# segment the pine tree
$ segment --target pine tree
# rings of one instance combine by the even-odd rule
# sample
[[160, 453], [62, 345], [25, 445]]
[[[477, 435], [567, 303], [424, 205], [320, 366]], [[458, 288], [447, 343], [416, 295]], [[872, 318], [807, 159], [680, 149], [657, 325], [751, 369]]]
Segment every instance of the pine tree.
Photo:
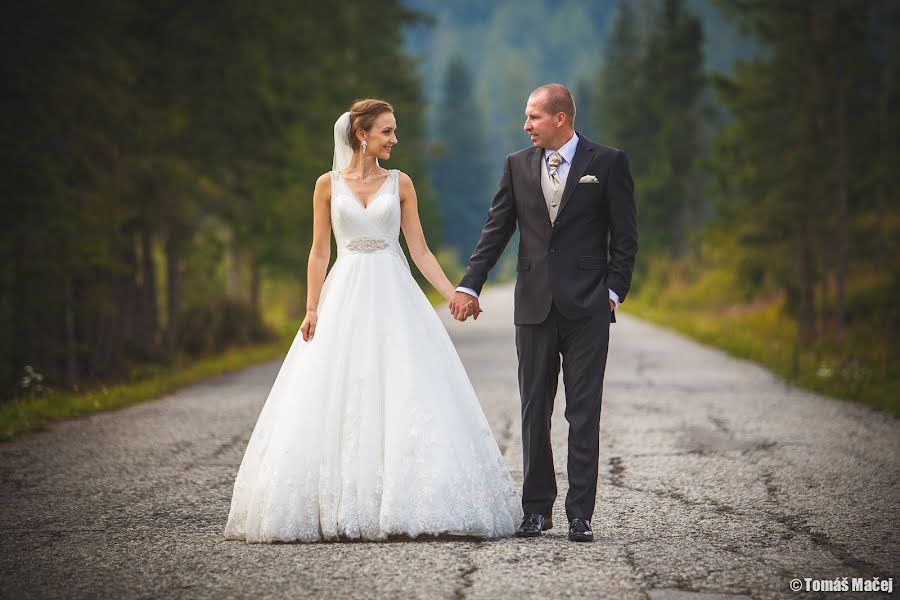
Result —
[[491, 195], [490, 167], [483, 137], [484, 133], [481, 115], [473, 94], [471, 74], [467, 65], [459, 56], [448, 64], [443, 86], [443, 102], [440, 109], [437, 133], [440, 155], [432, 161], [431, 176], [443, 222], [444, 242], [454, 248], [461, 261], [467, 260], [477, 241]]
[[[720, 184], [731, 200], [729, 210], [746, 254], [744, 264], [763, 286], [767, 282], [786, 291], [786, 308], [798, 323], [798, 344], [807, 345], [832, 323], [840, 334], [847, 317], [845, 288], [854, 253], [850, 227], [855, 226], [863, 232], [874, 227], [864, 211], [871, 210], [858, 194], [868, 192], [887, 173], [877, 168], [881, 125], [867, 124], [868, 115], [877, 115], [877, 99], [884, 91], [870, 46], [873, 2], [846, 0], [793, 4], [771, 0], [750, 5], [721, 3], [759, 39], [765, 51], [753, 60], [739, 65], [733, 77], [718, 77], [716, 87], [720, 97], [736, 118], [719, 139]], [[868, 260], [857, 263], [857, 269], [868, 269]]]
[[[705, 149], [703, 120], [708, 114], [704, 103], [705, 77], [703, 71], [703, 33], [698, 19], [686, 12], [681, 0], [666, 0], [658, 13], [636, 15], [630, 2], [621, 2], [612, 25], [598, 87], [597, 127], [602, 141], [628, 151], [634, 176], [639, 182], [636, 198], [641, 218], [642, 247], [649, 253], [664, 251], [677, 258], [684, 255], [690, 233], [700, 219], [701, 174], [698, 162]], [[642, 23], [652, 24], [646, 32], [641, 31]]]
[[[228, 0], [213, 5], [199, 0], [162, 0], [151, 7], [135, 1], [84, 0], [76, 9], [62, 11], [56, 4], [11, 0], [0, 7], [3, 139], [0, 183], [5, 197], [0, 212], [0, 389], [0, 398], [13, 396], [24, 365], [31, 365], [53, 385], [122, 377], [134, 363], [168, 359], [182, 351], [216, 351], [255, 334], [262, 280], [273, 271], [301, 280], [309, 248], [312, 182], [330, 167], [334, 120], [356, 97], [386, 96], [396, 107], [404, 138], [390, 166], [408, 172], [417, 183], [424, 227], [431, 240], [437, 226], [424, 167], [423, 101], [414, 61], [403, 52], [402, 29], [421, 17], [395, 0], [385, 0], [374, 13], [363, 0], [307, 6], [288, 0], [257, 4]], [[230, 239], [243, 263], [241, 287], [248, 292], [236, 302], [225, 298], [224, 248]]]
[[641, 63], [642, 80], [645, 84], [643, 94], [648, 104], [647, 118], [654, 131], [643, 194], [645, 210], [642, 224], [670, 251], [673, 258], [682, 258], [686, 251], [690, 232], [699, 219], [700, 190], [698, 160], [703, 151], [703, 130], [701, 124], [706, 112], [702, 103], [705, 81], [703, 69], [703, 34], [699, 20], [685, 11], [682, 0], [665, 0], [656, 20], [656, 25]]
[[632, 165], [638, 169], [644, 154], [641, 145], [650, 129], [646, 128], [646, 115], [639, 102], [643, 87], [639, 70], [639, 66], [642, 49], [638, 35], [636, 17], [628, 0], [621, 0], [617, 9], [605, 50], [603, 64], [599, 73], [593, 118], [593, 126], [600, 140], [607, 144], [629, 150]]

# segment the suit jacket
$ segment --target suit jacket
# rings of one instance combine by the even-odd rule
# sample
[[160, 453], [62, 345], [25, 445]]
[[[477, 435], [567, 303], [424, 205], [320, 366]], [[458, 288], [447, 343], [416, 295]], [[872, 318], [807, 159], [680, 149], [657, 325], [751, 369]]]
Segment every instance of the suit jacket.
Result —
[[[460, 285], [480, 293], [489, 273], [501, 255], [518, 225], [520, 231], [514, 316], [516, 325], [536, 324], [545, 320], [553, 303], [566, 318], [575, 319], [610, 311], [608, 290], [612, 288], [623, 302], [629, 290], [638, 246], [633, 182], [625, 151], [594, 143], [578, 133], [579, 138], [555, 222], [551, 222], [540, 182], [542, 147], [527, 148], [507, 156], [499, 188], [493, 200], [486, 222]], [[599, 183], [582, 183], [578, 180], [587, 175], [594, 175]], [[613, 310], [610, 321], [616, 322]]]

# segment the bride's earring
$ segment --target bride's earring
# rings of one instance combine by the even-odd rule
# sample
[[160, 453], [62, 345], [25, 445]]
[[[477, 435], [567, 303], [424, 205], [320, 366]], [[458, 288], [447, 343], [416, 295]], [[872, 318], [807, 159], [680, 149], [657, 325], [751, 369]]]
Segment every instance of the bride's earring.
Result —
[[367, 149], [367, 144], [366, 140], [362, 140], [361, 143], [361, 147], [363, 156], [365, 156]]

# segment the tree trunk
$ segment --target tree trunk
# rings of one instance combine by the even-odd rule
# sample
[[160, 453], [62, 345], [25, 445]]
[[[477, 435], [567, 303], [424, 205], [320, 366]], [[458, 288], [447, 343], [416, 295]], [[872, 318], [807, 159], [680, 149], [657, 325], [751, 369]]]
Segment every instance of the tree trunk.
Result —
[[876, 250], [874, 263], [878, 273], [885, 273], [889, 249], [889, 243], [884, 228], [884, 224], [886, 216], [886, 181], [889, 176], [889, 169], [886, 156], [887, 148], [887, 133], [891, 88], [893, 77], [893, 70], [898, 63], [897, 58], [891, 58], [885, 62], [882, 72], [882, 91], [879, 106], [878, 130], [879, 134], [877, 181], [877, 185], [875, 197], [876, 205], [875, 235], [876, 243]]
[[813, 240], [811, 217], [808, 213], [803, 223], [802, 244], [800, 255], [800, 305], [798, 315], [798, 335], [802, 346], [808, 346], [816, 337], [816, 313], [814, 291], [815, 280], [814, 275], [814, 263]]
[[690, 210], [688, 194], [686, 189], [687, 185], [678, 185], [682, 192], [677, 214], [673, 220], [673, 233], [672, 258], [677, 261], [683, 258], [686, 254], [687, 242], [687, 233], [689, 228], [690, 218]]
[[260, 308], [259, 305], [261, 281], [261, 268], [257, 261], [253, 260], [251, 264], [251, 279], [249, 289], [249, 303], [255, 325], [261, 322]]
[[[830, 285], [831, 279], [831, 272], [826, 261], [819, 266], [821, 274], [821, 296], [818, 305], [823, 308], [820, 312], [819, 327], [820, 332], [826, 330], [829, 326], [829, 315], [826, 307], [831, 306], [831, 289]], [[828, 252], [824, 247], [820, 251], [820, 256], [827, 256]]]
[[175, 239], [175, 235], [171, 230], [167, 238], [165, 251], [166, 255], [167, 301], [167, 311], [168, 319], [166, 331], [165, 344], [167, 352], [171, 354], [176, 351], [179, 332], [179, 322], [181, 302], [181, 279], [180, 275], [181, 249], [180, 240]]
[[239, 284], [240, 278], [240, 256], [234, 231], [230, 231], [227, 246], [227, 261], [226, 284], [226, 297], [230, 299], [236, 299], [240, 297], [240, 288]]
[[[845, 296], [845, 289], [849, 246], [848, 233], [848, 212], [846, 156], [846, 69], [844, 63], [845, 51], [842, 47], [842, 40], [838, 23], [838, 42], [835, 49], [838, 54], [837, 69], [837, 125], [836, 129], [837, 137], [836, 143], [837, 157], [837, 225], [836, 289], [835, 322], [836, 332], [839, 339], [843, 337], [846, 319]], [[839, 1], [839, 8], [838, 15], [841, 14]]]
[[[821, 206], [822, 178], [820, 173], [806, 172], [805, 188], [808, 200], [802, 204], [801, 227], [798, 278], [800, 305], [797, 310], [798, 320], [798, 340], [801, 346], [808, 346], [816, 338], [815, 269], [816, 269], [815, 226], [814, 219]], [[817, 61], [819, 57], [815, 50], [819, 44], [819, 17], [818, 6], [815, 2], [806, 5], [808, 13], [809, 30], [807, 64], [810, 85], [801, 108], [807, 120], [805, 127], [807, 136], [804, 151], [809, 152], [816, 160], [820, 158], [819, 145], [826, 134], [825, 127], [825, 115], [821, 105], [821, 80]]]
[[155, 268], [152, 255], [152, 238], [149, 230], [145, 224], [140, 230], [141, 256], [142, 293], [143, 319], [143, 329], [141, 338], [139, 342], [142, 348], [150, 354], [154, 353], [157, 346], [158, 325], [158, 314], [157, 291]]
[[75, 331], [75, 306], [73, 276], [70, 268], [65, 277], [65, 283], [64, 288], [65, 302], [64, 315], [65, 321], [64, 325], [65, 331], [65, 354], [66, 372], [65, 379], [67, 387], [71, 389], [77, 386], [78, 382], [77, 351], [77, 343]]
[[141, 292], [138, 282], [138, 276], [139, 272], [137, 250], [136, 246], [137, 240], [132, 234], [126, 234], [122, 242], [121, 256], [125, 267], [125, 272], [117, 278], [119, 291], [122, 295], [122, 305], [120, 326], [123, 343], [135, 343], [141, 334], [140, 326], [143, 321], [142, 311], [143, 311]]
[[27, 298], [27, 284], [24, 273], [25, 261], [25, 233], [20, 230], [14, 230], [12, 272], [10, 287], [12, 298], [10, 317], [10, 359], [10, 375], [12, 384], [16, 386], [24, 370], [29, 352], [27, 329], [28, 318], [26, 314]]
[[[108, 373], [111, 369], [109, 364], [112, 356], [111, 339], [117, 323], [113, 322], [110, 316], [110, 310], [101, 304], [94, 307], [92, 311], [91, 335], [87, 339], [87, 345], [89, 349], [89, 374], [94, 377]], [[118, 289], [111, 282], [112, 277], [104, 271], [89, 279], [87, 285], [90, 290], [100, 290], [103, 294], [107, 295]]]

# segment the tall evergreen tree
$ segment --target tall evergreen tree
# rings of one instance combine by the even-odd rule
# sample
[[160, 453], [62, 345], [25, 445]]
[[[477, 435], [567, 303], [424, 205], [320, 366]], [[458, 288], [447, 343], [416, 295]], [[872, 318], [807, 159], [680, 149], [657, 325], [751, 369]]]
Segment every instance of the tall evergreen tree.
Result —
[[576, 120], [575, 124], [576, 128], [590, 138], [595, 140], [594, 124], [595, 120], [593, 116], [595, 101], [593, 84], [588, 78], [580, 78], [572, 91], [576, 105]]
[[443, 102], [439, 113], [438, 128], [438, 157], [433, 160], [431, 166], [431, 176], [443, 222], [444, 240], [445, 244], [453, 247], [461, 260], [467, 260], [478, 239], [491, 193], [490, 165], [485, 146], [483, 123], [480, 110], [475, 101], [470, 71], [463, 59], [457, 57], [448, 64], [443, 87]]
[[[889, 125], [868, 115], [878, 115], [878, 99], [885, 91], [872, 46], [873, 9], [878, 3], [848, 0], [816, 3], [786, 4], [772, 0], [747, 4], [721, 3], [759, 39], [765, 51], [755, 59], [739, 65], [733, 77], [718, 77], [715, 84], [720, 97], [736, 118], [719, 139], [720, 184], [730, 200], [728, 211], [746, 254], [744, 265], [760, 284], [768, 283], [786, 292], [787, 308], [798, 322], [798, 342], [808, 344], [832, 322], [840, 332], [846, 320], [846, 282], [854, 257], [852, 231], [858, 229], [857, 240], [865, 247], [878, 226], [866, 212], [872, 204], [862, 196], [889, 176], [878, 167], [882, 150], [879, 127]], [[855, 263], [858, 270], [869, 270], [867, 260]]]
[[646, 125], [646, 109], [640, 105], [643, 89], [639, 68], [642, 46], [638, 33], [636, 16], [628, 0], [621, 0], [618, 5], [607, 42], [595, 92], [595, 109], [593, 113], [593, 127], [598, 133], [598, 139], [608, 144], [629, 150], [631, 164], [638, 168], [642, 160], [648, 153], [642, 149], [651, 130]]
[[[677, 258], [684, 254], [690, 232], [700, 218], [700, 169], [698, 162], [704, 151], [704, 130], [701, 124], [707, 113], [703, 102], [705, 85], [702, 48], [703, 35], [699, 20], [686, 11], [681, 0], [666, 0], [658, 13], [636, 14], [630, 2], [622, 1], [613, 20], [598, 84], [596, 125], [602, 141], [626, 150], [629, 154], [635, 178], [640, 181], [637, 200], [641, 218], [642, 247], [648, 252], [666, 252]], [[653, 25], [646, 31], [641, 30], [648, 23]]]
[[702, 122], [707, 113], [702, 103], [705, 84], [702, 29], [699, 20], [685, 10], [683, 0], [664, 0], [656, 25], [641, 63], [642, 80], [645, 84], [644, 95], [649, 104], [647, 117], [654, 132], [649, 169], [643, 183], [644, 211], [643, 226], [656, 234], [663, 245], [669, 249], [674, 259], [685, 255], [689, 233], [698, 220], [701, 188], [698, 162], [704, 145]]
[[[405, 135], [392, 164], [416, 178], [426, 232], [435, 233], [435, 220], [424, 165], [423, 102], [413, 60], [403, 52], [402, 27], [420, 17], [398, 1], [385, 0], [373, 14], [362, 0], [310, 7], [288, 0], [257, 4], [228, 0], [213, 5], [197, 0], [162, 0], [151, 7], [134, 1], [86, 0], [68, 11], [55, 4], [13, 0], [0, 7], [0, 60], [3, 143], [0, 164], [0, 264], [0, 398], [13, 396], [25, 364], [33, 366], [51, 385], [120, 377], [137, 361], [166, 360], [180, 352], [218, 350], [230, 342], [245, 341], [258, 317], [261, 280], [274, 270], [302, 280], [310, 236], [312, 183], [330, 167], [333, 121], [356, 97], [381, 96], [395, 103]], [[249, 292], [237, 302], [224, 298], [224, 246], [230, 239], [244, 264], [241, 286]]]

